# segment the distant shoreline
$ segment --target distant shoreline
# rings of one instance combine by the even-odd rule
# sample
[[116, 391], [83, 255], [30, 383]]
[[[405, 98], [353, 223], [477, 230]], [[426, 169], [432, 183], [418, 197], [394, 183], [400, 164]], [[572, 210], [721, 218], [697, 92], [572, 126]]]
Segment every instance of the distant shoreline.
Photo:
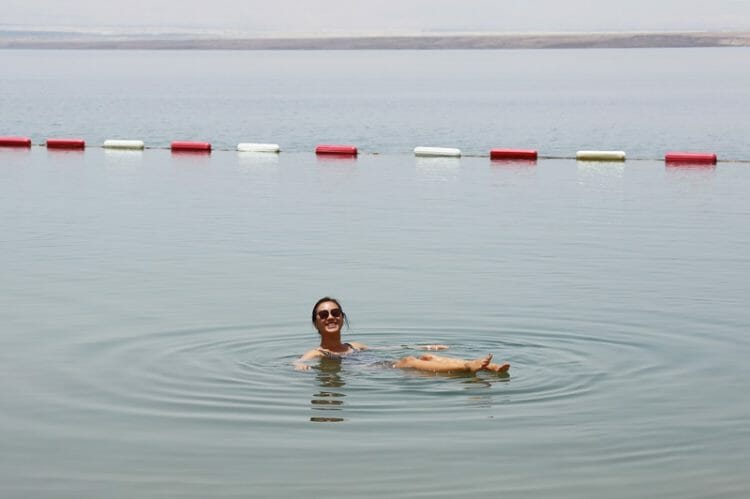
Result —
[[750, 47], [750, 32], [683, 32], [611, 33], [520, 34], [467, 34], [463, 35], [347, 36], [236, 38], [169, 37], [163, 38], [133, 35], [115, 37], [73, 34], [56, 37], [44, 36], [33, 32], [9, 33], [0, 33], [0, 49], [135, 50], [465, 50], [488, 49], [574, 49], [597, 48], [678, 48], [701, 47]]

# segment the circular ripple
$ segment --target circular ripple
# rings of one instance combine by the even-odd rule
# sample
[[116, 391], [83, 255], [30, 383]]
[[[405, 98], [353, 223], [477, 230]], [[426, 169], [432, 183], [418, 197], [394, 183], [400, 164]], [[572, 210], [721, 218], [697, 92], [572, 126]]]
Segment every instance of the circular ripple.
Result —
[[[234, 422], [244, 423], [278, 416], [293, 397], [283, 395], [295, 385], [284, 380], [291, 370], [291, 359], [273, 355], [293, 348], [291, 336], [273, 333], [285, 325], [264, 325], [251, 327], [230, 327], [145, 333], [71, 345], [67, 354], [78, 361], [76, 367], [67, 371], [67, 394], [75, 393], [76, 397], [67, 399], [68, 403], [91, 409], [139, 416], [218, 421], [224, 424]], [[264, 339], [255, 339], [262, 330]], [[71, 390], [76, 384], [80, 389]]]
[[[309, 331], [295, 332], [293, 324], [272, 324], [140, 333], [64, 345], [66, 358], [75, 359], [50, 385], [63, 384], [57, 392], [57, 403], [76, 411], [104, 411], [124, 417], [162, 418], [223, 424], [263, 423], [274, 427], [303, 419], [317, 422], [405, 420], [420, 421], [444, 421], [478, 417], [466, 408], [520, 407], [527, 405], [579, 402], [660, 374], [663, 348], [654, 338], [664, 341], [664, 334], [650, 338], [640, 325], [583, 324], [577, 319], [574, 324], [582, 330], [600, 329], [608, 333], [599, 337], [568, 329], [564, 318], [554, 318], [556, 330], [521, 327], [496, 330], [485, 328], [370, 328], [346, 335], [371, 345], [372, 350], [338, 360], [324, 360], [313, 364], [311, 371], [297, 372], [290, 365], [297, 355], [314, 346], [315, 335]], [[449, 344], [450, 350], [438, 354], [472, 359], [493, 352], [497, 362], [511, 362], [510, 376], [487, 372], [446, 375], [394, 369], [388, 366], [396, 358], [423, 353], [403, 343], [405, 339]]]

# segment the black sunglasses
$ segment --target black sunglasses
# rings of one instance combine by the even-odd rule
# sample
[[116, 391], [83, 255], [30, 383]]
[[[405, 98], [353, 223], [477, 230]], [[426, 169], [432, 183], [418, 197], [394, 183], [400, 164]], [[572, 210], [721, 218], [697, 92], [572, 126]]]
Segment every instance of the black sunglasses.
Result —
[[342, 310], [339, 308], [335, 308], [330, 310], [321, 310], [317, 312], [318, 317], [322, 320], [328, 319], [329, 315], [329, 314], [335, 318], [338, 318], [342, 316]]

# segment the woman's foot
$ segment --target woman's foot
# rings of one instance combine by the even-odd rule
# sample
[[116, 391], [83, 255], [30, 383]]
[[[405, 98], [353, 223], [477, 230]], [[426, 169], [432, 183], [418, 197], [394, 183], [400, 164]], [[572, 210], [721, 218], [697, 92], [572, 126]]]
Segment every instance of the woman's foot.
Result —
[[491, 363], [486, 366], [483, 369], [494, 372], [502, 374], [503, 373], [507, 373], [510, 367], [510, 363], [496, 364]]
[[466, 369], [472, 372], [475, 372], [488, 367], [492, 358], [493, 354], [489, 353], [486, 357], [466, 362], [465, 365]]

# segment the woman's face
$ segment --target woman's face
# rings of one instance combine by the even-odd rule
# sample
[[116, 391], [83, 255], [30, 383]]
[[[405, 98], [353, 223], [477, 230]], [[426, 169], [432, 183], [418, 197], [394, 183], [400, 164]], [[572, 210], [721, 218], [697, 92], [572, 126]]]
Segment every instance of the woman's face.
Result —
[[341, 331], [344, 319], [342, 309], [334, 302], [329, 301], [319, 304], [315, 311], [315, 326], [321, 335], [325, 334], [338, 333]]

